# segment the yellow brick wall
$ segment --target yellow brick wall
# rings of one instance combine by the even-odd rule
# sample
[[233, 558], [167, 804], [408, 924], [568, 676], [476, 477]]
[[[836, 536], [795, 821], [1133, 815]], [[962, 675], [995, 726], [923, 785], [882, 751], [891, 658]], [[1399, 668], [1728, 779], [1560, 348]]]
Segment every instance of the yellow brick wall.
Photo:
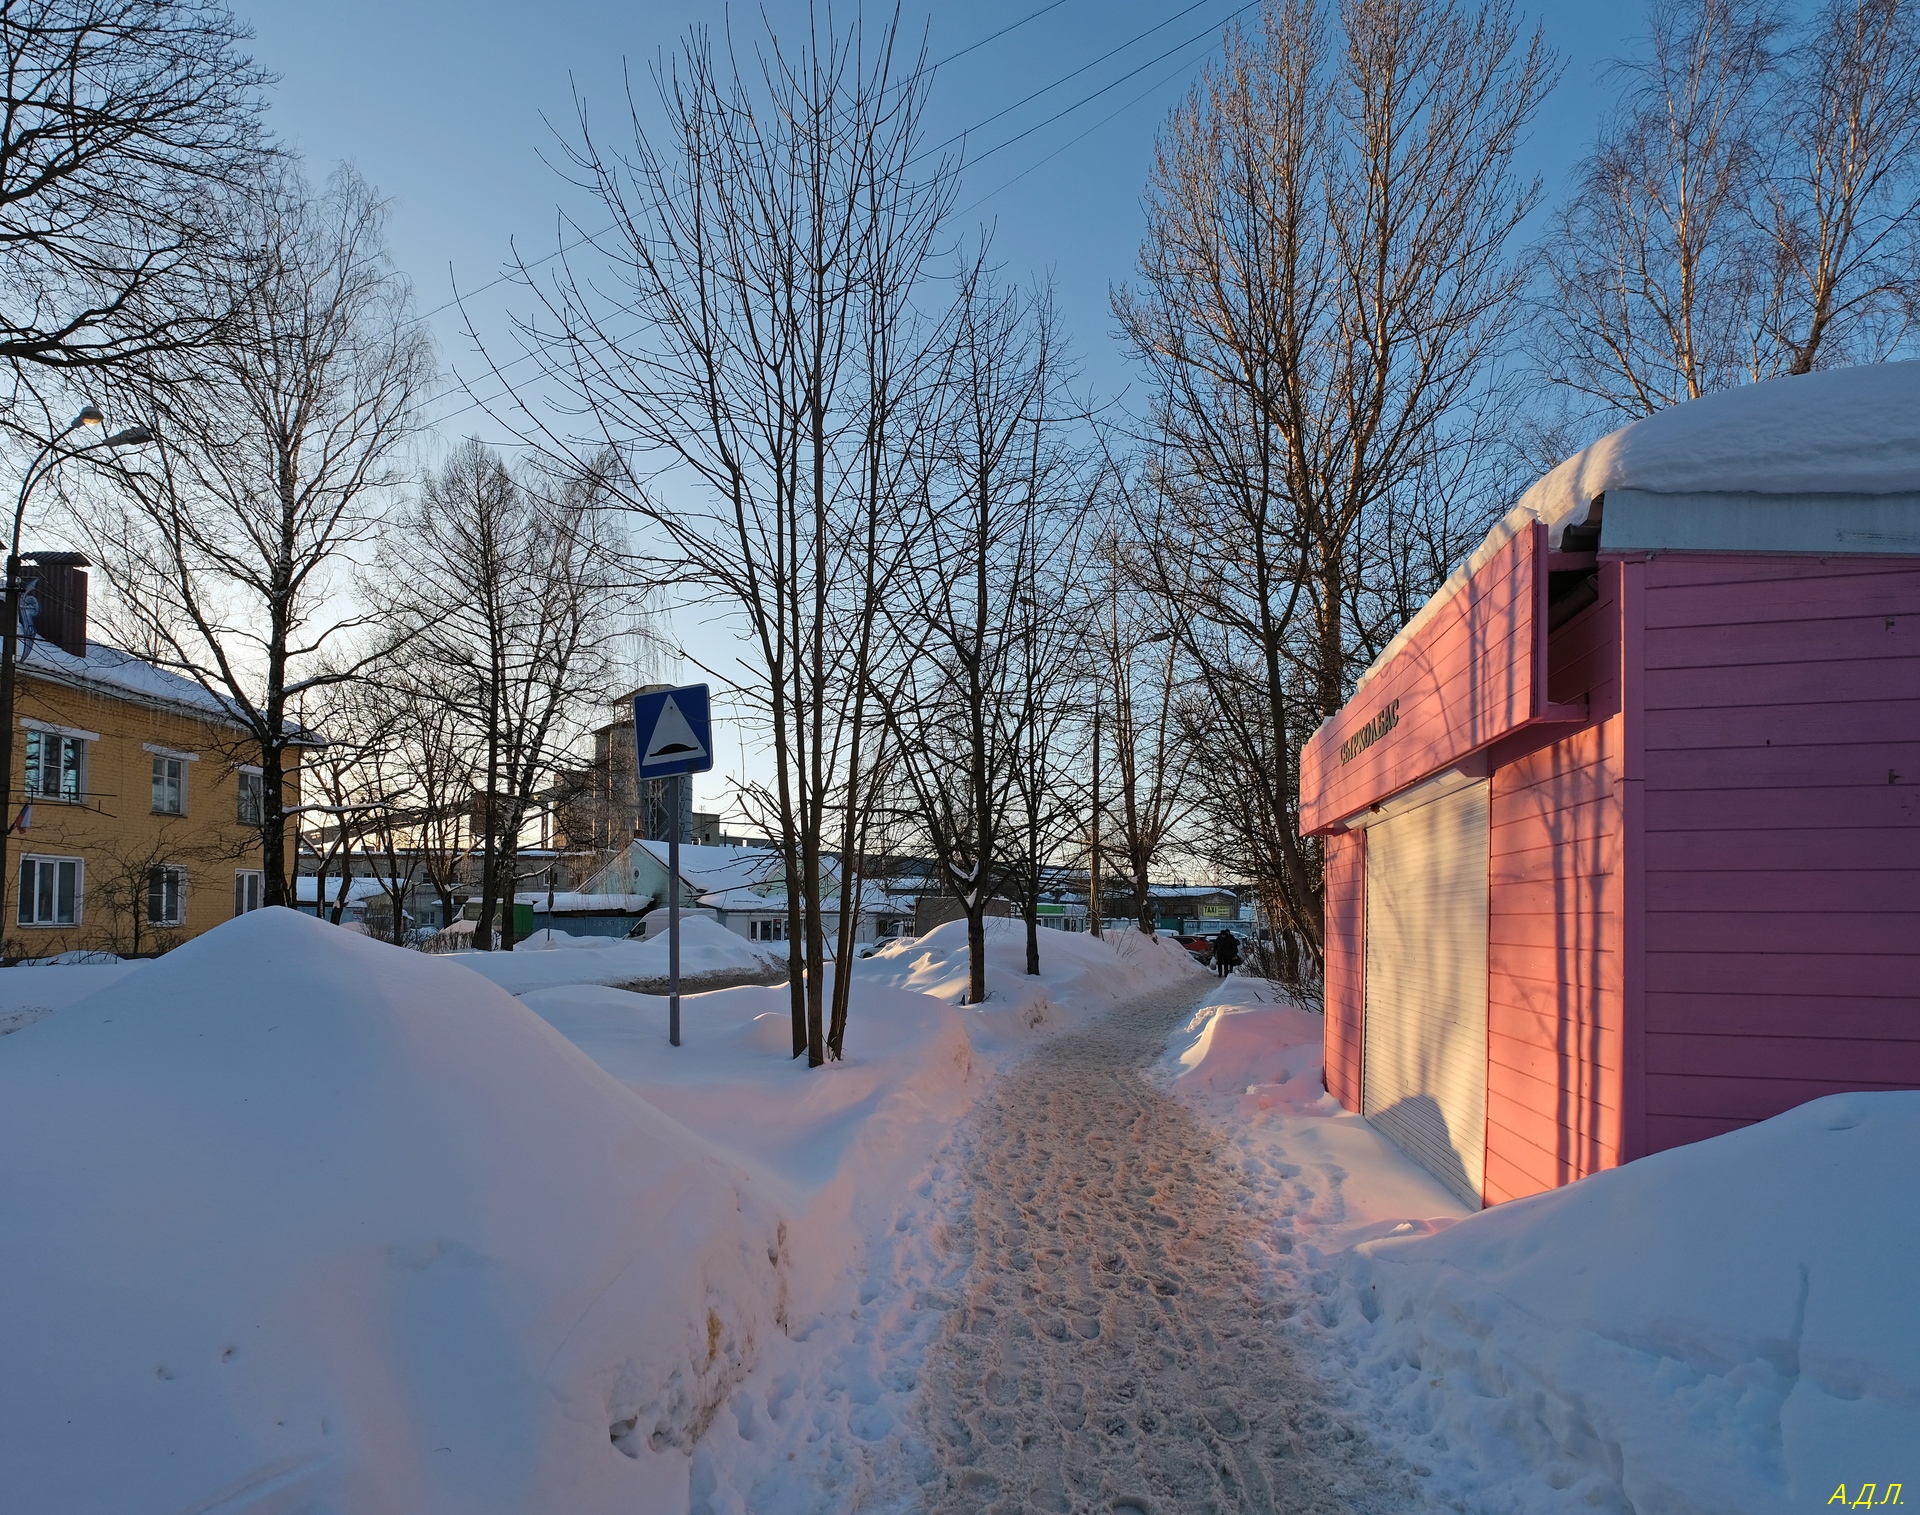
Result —
[[[9, 837], [3, 913], [0, 922], [7, 957], [40, 957], [71, 950], [104, 950], [124, 954], [162, 950], [233, 918], [235, 872], [262, 866], [258, 832], [238, 822], [238, 765], [258, 765], [257, 747], [250, 753], [244, 733], [211, 721], [37, 678], [23, 671], [19, 679], [6, 821], [13, 820], [25, 798], [26, 719], [100, 734], [87, 748], [83, 798], [79, 804], [35, 796], [29, 830]], [[71, 927], [22, 925], [18, 918], [20, 860], [29, 855], [82, 858], [84, 867], [79, 923]], [[147, 925], [142, 875], [147, 861], [183, 866], [188, 874], [183, 925], [170, 928]], [[147, 743], [198, 756], [187, 764], [184, 816], [153, 813], [152, 754]], [[297, 804], [296, 779], [288, 774], [284, 803]]]

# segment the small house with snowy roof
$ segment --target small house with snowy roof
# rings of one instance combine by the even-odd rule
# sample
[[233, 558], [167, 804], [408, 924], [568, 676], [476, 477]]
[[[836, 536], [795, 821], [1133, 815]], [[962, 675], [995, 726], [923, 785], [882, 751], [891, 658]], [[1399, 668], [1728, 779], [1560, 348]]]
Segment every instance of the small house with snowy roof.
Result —
[[[681, 907], [709, 913], [720, 925], [752, 941], [785, 942], [788, 934], [788, 905], [782, 854], [774, 848], [682, 844], [680, 852]], [[670, 874], [668, 870], [669, 843], [639, 838], [621, 850], [599, 871], [581, 883], [582, 896], [619, 897], [647, 902], [646, 925], [633, 934], [651, 936], [663, 932]], [[877, 917], [888, 907], [882, 887], [868, 882], [855, 927], [855, 942], [865, 944], [873, 942]], [[839, 930], [837, 863], [827, 858], [823, 863], [829, 907], [822, 918], [829, 937]], [[554, 923], [562, 930], [572, 929], [557, 915]]]

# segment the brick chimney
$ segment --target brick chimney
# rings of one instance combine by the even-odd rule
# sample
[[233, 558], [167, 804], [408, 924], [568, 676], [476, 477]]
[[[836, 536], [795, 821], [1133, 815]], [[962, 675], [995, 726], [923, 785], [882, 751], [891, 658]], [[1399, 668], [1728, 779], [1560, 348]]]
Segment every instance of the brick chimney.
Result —
[[35, 552], [22, 556], [22, 576], [38, 581], [33, 593], [39, 608], [34, 624], [36, 635], [75, 657], [84, 658], [87, 651], [88, 559], [78, 552]]

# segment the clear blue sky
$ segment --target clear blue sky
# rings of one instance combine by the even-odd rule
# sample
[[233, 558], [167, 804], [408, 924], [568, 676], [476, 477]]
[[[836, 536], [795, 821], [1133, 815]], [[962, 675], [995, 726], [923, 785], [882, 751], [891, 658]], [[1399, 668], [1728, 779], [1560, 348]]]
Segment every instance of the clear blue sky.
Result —
[[[722, 24], [726, 7], [696, 0], [626, 5], [597, 0], [548, 0], [541, 5], [375, 0], [244, 0], [239, 9], [257, 27], [257, 57], [280, 76], [273, 121], [318, 170], [347, 159], [394, 201], [393, 245], [424, 310], [494, 277], [513, 242], [532, 253], [551, 249], [563, 186], [543, 158], [572, 119], [574, 87], [604, 121], [622, 109], [622, 62], [639, 72], [673, 47], [692, 23]], [[1155, 131], [1242, 0], [1170, 0], [1064, 0], [1042, 16], [942, 69], [933, 90], [933, 128], [941, 135], [965, 129], [1159, 23], [1155, 33], [973, 136], [974, 156], [1191, 39], [1200, 39], [967, 170], [960, 201], [971, 224], [990, 220], [1008, 273], [1051, 277], [1089, 378], [1109, 395], [1126, 380], [1110, 340], [1107, 289], [1130, 272], [1140, 230], [1139, 197]], [[1596, 68], [1629, 48], [1643, 24], [1641, 6], [1559, 2], [1528, 11], [1568, 63], [1563, 82], [1539, 120], [1528, 155], [1552, 184], [1581, 153], [1603, 103]], [[926, 25], [931, 55], [941, 58], [1043, 7], [1049, 0], [997, 0], [927, 6], [924, 1], [906, 8], [910, 26]], [[434, 319], [446, 361], [466, 371], [474, 368], [453, 311]], [[805, 4], [770, 0], [766, 11], [785, 29], [804, 24]], [[482, 329], [494, 330], [504, 289], [473, 302]], [[759, 8], [740, 4], [733, 13], [736, 30], [751, 38], [760, 29]], [[452, 430], [484, 423], [473, 414], [451, 419]]]
[[[696, 23], [723, 24], [727, 8], [700, 0], [626, 4], [581, 0], [508, 5], [495, 0], [237, 0], [257, 31], [256, 58], [279, 75], [272, 120], [318, 173], [346, 159], [393, 201], [392, 245], [424, 311], [495, 278], [514, 243], [533, 257], [555, 246], [557, 205], [569, 193], [551, 167], [557, 129], [570, 127], [576, 88], [603, 122], [624, 111], [622, 64], [638, 79]], [[973, 158], [1109, 84], [1099, 98], [967, 168], [960, 198], [968, 227], [989, 222], [1007, 274], [1051, 279], [1088, 383], [1108, 397], [1122, 390], [1128, 376], [1111, 336], [1108, 288], [1130, 274], [1141, 228], [1140, 195], [1156, 131], [1243, 0], [1060, 0], [1043, 15], [941, 69], [933, 88], [931, 129], [941, 137], [966, 129], [1165, 21], [1155, 32], [970, 137]], [[1644, 25], [1643, 5], [1556, 0], [1525, 12], [1566, 62], [1564, 78], [1538, 120], [1526, 156], [1553, 192], [1585, 149], [1607, 97], [1604, 62], [1631, 50]], [[909, 25], [926, 25], [930, 56], [941, 59], [1048, 5], [1048, 0], [983, 0], [963, 5], [907, 0]], [[457, 311], [433, 318], [444, 362], [471, 376], [480, 374]], [[495, 430], [455, 392], [434, 407], [444, 440]], [[469, 307], [488, 342], [508, 350], [502, 288], [476, 296]], [[784, 32], [804, 25], [805, 0], [767, 0], [766, 12]], [[736, 33], [751, 39], [762, 27], [757, 5], [734, 7]], [[755, 755], [722, 738], [723, 768], [759, 768]], [[723, 630], [676, 622], [689, 644], [715, 645]], [[703, 806], [720, 799], [723, 771], [699, 781]]]

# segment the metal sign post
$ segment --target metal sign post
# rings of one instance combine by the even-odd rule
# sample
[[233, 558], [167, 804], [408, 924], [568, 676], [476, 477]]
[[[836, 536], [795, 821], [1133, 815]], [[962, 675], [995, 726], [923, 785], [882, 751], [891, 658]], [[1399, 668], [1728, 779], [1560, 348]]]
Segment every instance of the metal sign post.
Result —
[[670, 1044], [677, 1047], [681, 1044], [680, 995], [680, 858], [682, 792], [687, 780], [684, 774], [674, 777], [669, 828], [669, 952]]
[[681, 1045], [680, 988], [680, 854], [682, 809], [686, 802], [688, 775], [713, 768], [709, 686], [702, 684], [691, 686], [655, 686], [637, 693], [634, 699], [637, 774], [642, 780], [673, 779], [668, 830], [669, 970], [669, 1037], [671, 1046]]

